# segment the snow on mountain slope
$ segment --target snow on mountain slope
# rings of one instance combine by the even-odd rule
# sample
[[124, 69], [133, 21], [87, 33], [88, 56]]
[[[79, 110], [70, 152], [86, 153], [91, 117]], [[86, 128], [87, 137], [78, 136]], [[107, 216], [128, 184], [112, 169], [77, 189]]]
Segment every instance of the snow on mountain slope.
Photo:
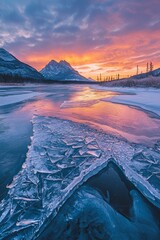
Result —
[[2, 48], [0, 48], [0, 58], [5, 61], [12, 61], [17, 60], [14, 56], [10, 54], [5, 50]]
[[54, 60], [52, 60], [39, 72], [41, 72], [45, 79], [52, 80], [62, 80], [79, 81], [89, 81], [88, 79], [79, 74], [79, 72], [74, 69], [69, 63], [63, 60], [59, 62], [59, 63]]
[[24, 78], [28, 78], [38, 80], [43, 79], [43, 77], [37, 70], [26, 64], [22, 62], [21, 62], [8, 52], [5, 49], [1, 48], [0, 49], [0, 74], [3, 75], [9, 75], [16, 76]]

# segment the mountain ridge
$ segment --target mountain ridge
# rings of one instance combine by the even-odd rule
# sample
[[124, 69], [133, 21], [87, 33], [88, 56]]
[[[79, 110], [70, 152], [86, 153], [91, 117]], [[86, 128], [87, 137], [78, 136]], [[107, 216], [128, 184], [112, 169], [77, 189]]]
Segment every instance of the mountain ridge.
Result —
[[15, 57], [3, 48], [0, 48], [0, 74], [2, 78], [5, 76], [7, 76], [21, 78], [37, 80], [42, 80], [44, 79], [41, 73], [40, 73], [35, 69], [29, 65], [22, 62]]
[[92, 81], [83, 76], [70, 65], [71, 64], [64, 60], [62, 60], [58, 62], [54, 60], [51, 60], [40, 72], [44, 77], [47, 80], [51, 80], [68, 81]]
[[38, 71], [29, 65], [25, 63], [22, 62], [13, 55], [3, 48], [0, 48], [0, 81], [3, 82], [18, 82], [29, 81], [31, 80], [47, 82], [47, 80], [51, 81], [72, 82], [93, 82], [93, 80], [88, 79], [83, 76], [71, 66], [71, 64], [64, 60], [60, 60], [59, 62], [52, 60], [40, 71]]

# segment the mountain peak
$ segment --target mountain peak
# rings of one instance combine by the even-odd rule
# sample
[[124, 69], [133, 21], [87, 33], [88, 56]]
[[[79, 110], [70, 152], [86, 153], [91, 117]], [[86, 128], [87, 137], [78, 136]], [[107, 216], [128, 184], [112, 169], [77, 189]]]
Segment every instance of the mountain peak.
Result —
[[46, 68], [47, 67], [51, 67], [51, 68], [55, 67], [62, 68], [66, 68], [73, 69], [71, 65], [69, 64], [71, 63], [66, 62], [68, 61], [62, 60], [58, 62], [54, 60], [52, 60], [44, 67]]
[[61, 67], [66, 69], [67, 71], [67, 69], [71, 71], [75, 71], [75, 69], [69, 64], [71, 63], [66, 62], [68, 61], [62, 60], [59, 62], [59, 64]]
[[72, 66], [65, 60], [62, 60], [58, 63], [61, 64]]
[[52, 60], [47, 64], [50, 65], [57, 64], [59, 63], [54, 60]]
[[67, 61], [63, 60], [62, 59], [59, 63], [54, 60], [52, 60], [40, 71], [45, 78], [45, 79], [52, 80], [59, 80], [80, 81], [87, 81], [89, 80], [79, 74]]

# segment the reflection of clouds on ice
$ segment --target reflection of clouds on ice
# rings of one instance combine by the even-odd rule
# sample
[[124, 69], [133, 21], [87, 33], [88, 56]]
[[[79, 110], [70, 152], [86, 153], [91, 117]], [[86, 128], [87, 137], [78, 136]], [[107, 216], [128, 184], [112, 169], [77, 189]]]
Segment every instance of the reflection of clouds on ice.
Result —
[[[46, 85], [20, 86], [1, 88], [4, 92], [0, 93], [1, 94], [10, 98], [11, 96], [11, 102], [17, 101], [18, 102], [24, 99], [26, 99], [25, 104], [18, 109], [18, 112], [26, 116], [30, 116], [34, 113], [45, 116], [50, 116], [86, 123], [101, 129], [105, 132], [123, 136], [128, 140], [132, 142], [153, 145], [160, 137], [159, 133], [160, 131], [160, 123], [159, 119], [153, 118], [144, 112], [121, 104], [116, 104], [106, 101], [117, 97], [124, 96], [122, 91], [121, 93], [109, 91], [104, 88], [101, 91], [100, 86], [91, 85], [93, 86], [81, 85], [64, 85], [54, 84], [48, 86]], [[26, 96], [30, 93], [36, 94], [40, 94], [40, 96], [31, 99], [32, 96]], [[135, 89], [130, 89], [130, 93], [133, 95]], [[5, 99], [5, 104], [9, 104], [10, 102]], [[16, 109], [17, 105], [11, 105]], [[6, 106], [2, 106], [3, 112]], [[29, 102], [25, 97], [29, 97]], [[127, 90], [121, 89], [122, 90], [127, 92]]]
[[[156, 148], [156, 152], [134, 145], [133, 146], [126, 142], [88, 127], [84, 125], [65, 120], [61, 120], [56, 118], [42, 117], [35, 117], [33, 120], [33, 133], [32, 143], [28, 152], [26, 161], [21, 172], [15, 177], [10, 187], [8, 195], [0, 205], [0, 219], [1, 229], [0, 238], [17, 236], [16, 239], [32, 239], [44, 228], [48, 218], [52, 219], [57, 213], [60, 207], [82, 183], [108, 165], [108, 163], [111, 159], [117, 163], [127, 176], [148, 199], [156, 205], [160, 207], [160, 194], [157, 188], [158, 175], [156, 171], [154, 178], [148, 180], [148, 174], [151, 167], [158, 169], [157, 160], [159, 153], [157, 144]], [[139, 153], [144, 155], [143, 161], [140, 160], [141, 167], [134, 161], [138, 162], [137, 156]], [[151, 158], [147, 155], [152, 155], [152, 163], [149, 162]], [[146, 168], [147, 163], [150, 167]]]
[[80, 108], [85, 107], [89, 107], [99, 102], [98, 100], [92, 100], [88, 101], [75, 101], [77, 102], [73, 101], [74, 102], [70, 101], [65, 101], [61, 104], [60, 108], [73, 108], [82, 107]]
[[96, 89], [96, 92], [94, 88], [88, 87], [84, 87], [81, 92], [79, 92], [75, 93], [73, 97], [72, 96], [71, 101], [75, 102], [79, 101], [77, 102], [83, 101], [81, 102], [86, 101], [100, 100], [104, 98], [108, 98], [114, 96], [119, 95], [119, 93], [112, 91], [105, 91]]
[[64, 101], [62, 105], [61, 103], [61, 108], [71, 108], [84, 107], [88, 107], [100, 102], [102, 98], [109, 98], [113, 96], [119, 95], [119, 94], [115, 92], [107, 91], [96, 90], [96, 91], [92, 88], [88, 87], [84, 87], [81, 91], [74, 94], [69, 101]]

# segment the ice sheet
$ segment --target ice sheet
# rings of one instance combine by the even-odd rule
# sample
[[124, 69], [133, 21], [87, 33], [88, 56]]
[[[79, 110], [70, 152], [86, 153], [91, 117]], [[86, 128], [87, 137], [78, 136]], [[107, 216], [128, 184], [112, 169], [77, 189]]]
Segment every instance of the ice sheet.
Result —
[[[157, 206], [160, 206], [160, 192], [157, 184], [159, 183], [159, 158], [160, 160], [159, 144], [155, 145], [155, 149], [149, 149], [136, 145], [131, 145], [127, 142], [105, 134], [89, 127], [85, 125], [55, 118], [43, 117], [35, 117], [33, 120], [33, 129], [34, 133], [32, 139], [32, 143], [28, 152], [26, 161], [23, 165], [21, 172], [14, 178], [9, 190], [8, 196], [0, 203], [0, 240], [7, 236], [7, 239], [35, 239], [45, 227], [47, 223], [55, 217], [59, 209], [77, 188], [86, 180], [97, 173], [106, 166], [111, 159], [117, 163], [123, 170], [127, 176], [147, 198]], [[152, 178], [148, 178], [151, 168], [155, 169]], [[143, 160], [139, 159], [140, 155], [144, 155]]]
[[26, 94], [16, 95], [4, 96], [0, 96], [0, 106], [2, 106], [16, 103], [26, 100], [27, 100], [34, 97], [41, 95], [42, 94], [34, 92], [28, 93], [23, 92]]
[[[145, 110], [151, 111], [152, 112], [160, 116], [160, 89], [150, 89], [152, 88], [146, 89], [128, 88], [112, 88], [113, 91], [121, 92], [126, 94], [124, 95], [119, 95], [104, 99], [105, 101], [109, 101], [109, 102], [125, 104], [139, 107]], [[109, 88], [105, 88], [103, 89], [109, 90], [111, 89]], [[128, 95], [125, 95], [127, 94], [128, 92]], [[104, 88], [100, 88], [102, 89]]]

